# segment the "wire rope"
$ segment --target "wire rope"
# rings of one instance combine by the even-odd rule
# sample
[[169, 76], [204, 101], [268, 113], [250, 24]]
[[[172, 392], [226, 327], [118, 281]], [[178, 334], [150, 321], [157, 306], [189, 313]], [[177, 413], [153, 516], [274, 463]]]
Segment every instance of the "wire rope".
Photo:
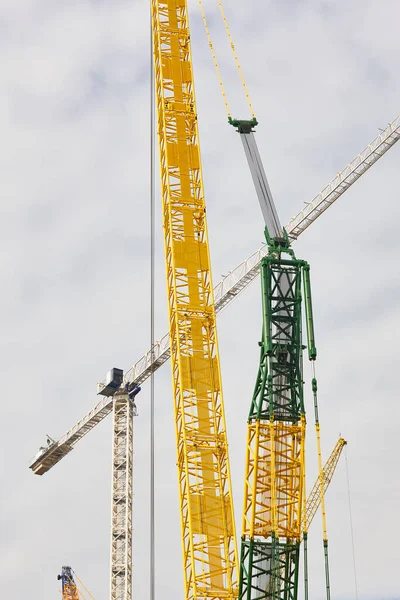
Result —
[[[255, 116], [250, 97], [238, 57], [225, 13], [223, 8], [222, 1], [218, 0], [218, 4], [233, 55], [243, 89], [250, 112], [252, 118], [255, 119]], [[214, 48], [202, 0], [198, 0], [202, 19], [204, 26], [215, 69], [219, 83], [228, 118], [231, 119], [231, 114], [226, 94]]]
[[[79, 583], [80, 585], [86, 592], [92, 600], [95, 600], [94, 597], [89, 591], [77, 575], [75, 571], [73, 571], [74, 575], [76, 579]], [[80, 589], [79, 592], [85, 599], [85, 597], [82, 591]]]
[[[154, 332], [155, 310], [154, 306], [155, 304], [155, 104], [154, 81], [153, 42], [153, 24], [152, 5], [150, 2], [150, 263], [150, 337], [151, 359], [152, 365], [154, 362], [154, 345], [155, 339]], [[155, 413], [154, 404], [155, 392], [154, 371], [152, 371], [150, 378], [150, 587], [150, 600], [155, 600]]]
[[315, 427], [317, 447], [318, 467], [320, 491], [320, 500], [322, 519], [323, 541], [325, 569], [326, 591], [326, 596], [327, 600], [331, 599], [328, 552], [328, 541], [326, 519], [325, 498], [324, 500], [323, 478], [322, 455], [321, 449], [320, 428], [318, 409], [317, 388], [317, 382], [315, 368], [315, 359], [312, 362], [312, 373], [313, 377], [312, 381], [312, 385], [314, 400], [314, 409]]
[[220, 71], [211, 37], [207, 21], [205, 14], [203, 5], [202, 0], [198, 0], [199, 5], [204, 26], [209, 46], [212, 56], [219, 83], [227, 114], [230, 119], [231, 115], [225, 90]]
[[238, 71], [244, 92], [252, 118], [256, 119], [246, 84], [244, 78], [240, 63], [239, 62], [237, 54], [230, 31], [227, 19], [222, 4], [222, 0], [217, 0], [225, 27], [226, 32], [230, 43], [231, 48]]
[[351, 533], [352, 549], [353, 566], [354, 582], [355, 588], [356, 600], [359, 598], [358, 593], [358, 589], [356, 569], [355, 552], [354, 533], [352, 513], [351, 500], [350, 488], [349, 475], [347, 453], [347, 449], [345, 446], [345, 460], [346, 468], [347, 490], [348, 496], [349, 516]]

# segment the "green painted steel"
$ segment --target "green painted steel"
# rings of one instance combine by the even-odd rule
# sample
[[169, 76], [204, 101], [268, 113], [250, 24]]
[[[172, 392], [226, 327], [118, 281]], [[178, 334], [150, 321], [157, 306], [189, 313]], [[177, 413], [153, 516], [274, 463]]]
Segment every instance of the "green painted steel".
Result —
[[[248, 417], [248, 421], [282, 421], [295, 424], [305, 414], [303, 384], [303, 357], [302, 332], [302, 290], [304, 294], [309, 357], [316, 358], [311, 301], [309, 266], [305, 261], [297, 259], [290, 245], [288, 237], [271, 239], [265, 231], [269, 249], [268, 255], [263, 260], [261, 266], [262, 313], [263, 320], [259, 367]], [[300, 550], [300, 540], [278, 539], [273, 537], [252, 539], [242, 536], [241, 547], [239, 591], [239, 600], [297, 600], [298, 593]], [[305, 587], [308, 598], [307, 554], [305, 558], [306, 578]]]
[[257, 127], [258, 123], [257, 119], [255, 118], [248, 120], [232, 119], [230, 116], [228, 119], [228, 123], [237, 129], [239, 133], [248, 133], [253, 130], [253, 127]]
[[250, 408], [248, 419], [277, 420], [296, 423], [304, 412], [302, 369], [302, 342], [301, 309], [302, 298], [301, 289], [302, 271], [306, 263], [295, 258], [294, 253], [290, 250], [291, 260], [283, 260], [281, 256], [282, 250], [289, 253], [289, 248], [280, 248], [279, 253], [274, 246], [261, 264], [262, 308], [263, 317], [262, 338], [260, 345], [260, 363]]
[[242, 540], [240, 567], [240, 583], [239, 600], [262, 600], [266, 599], [277, 600], [297, 600], [298, 592], [298, 570], [300, 547], [299, 542], [282, 542], [275, 539], [269, 542], [250, 540]]

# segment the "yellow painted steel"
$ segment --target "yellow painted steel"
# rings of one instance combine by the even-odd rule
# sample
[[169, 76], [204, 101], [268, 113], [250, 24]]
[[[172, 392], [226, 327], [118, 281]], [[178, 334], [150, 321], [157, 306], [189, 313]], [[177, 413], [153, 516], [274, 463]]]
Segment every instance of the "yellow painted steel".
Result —
[[321, 490], [322, 492], [322, 496], [324, 496], [333, 476], [341, 454], [344, 447], [347, 443], [343, 438], [339, 438], [331, 454], [325, 464], [322, 470], [318, 472], [318, 477], [308, 497], [302, 517], [302, 530], [305, 534], [308, 532], [310, 525], [321, 503]]
[[64, 584], [64, 588], [62, 594], [62, 599], [65, 600], [81, 600], [81, 597], [78, 591], [78, 589], [75, 583], [70, 579], [69, 580], [69, 581]]
[[186, 0], [152, 0], [153, 48], [161, 178], [162, 207], [169, 311], [171, 355], [176, 431], [185, 599], [229, 599], [237, 596], [237, 555], [225, 419], [222, 394], [215, 315], [199, 145], [187, 7]]
[[255, 119], [255, 116], [254, 112], [248, 91], [241, 68], [236, 51], [230, 31], [228, 23], [223, 7], [222, 0], [218, 0], [218, 3], [226, 31], [229, 41], [234, 58], [236, 66], [238, 70], [243, 89], [250, 112], [253, 119]]
[[258, 420], [249, 422], [247, 443], [242, 532], [243, 536], [267, 538], [273, 535], [277, 538], [281, 537], [290, 540], [300, 541], [305, 473], [305, 420], [303, 416], [300, 422], [292, 425], [279, 421], [264, 421]]
[[317, 447], [318, 462], [319, 484], [319, 499], [321, 507], [322, 520], [323, 538], [324, 542], [328, 540], [327, 534], [326, 515], [324, 494], [323, 479], [322, 456], [321, 448], [320, 431], [320, 426], [318, 422], [315, 424]]
[[218, 80], [220, 88], [228, 118], [232, 117], [231, 116], [230, 110], [225, 90], [220, 71], [211, 37], [204, 9], [202, 0], [198, 0], [198, 2], [203, 22], [208, 42], [212, 57]]
[[[76, 579], [80, 585], [85, 591], [88, 595], [90, 599], [95, 600], [93, 596], [86, 587], [76, 574], [75, 572], [74, 575]], [[83, 592], [80, 592], [82, 596], [83, 596]]]

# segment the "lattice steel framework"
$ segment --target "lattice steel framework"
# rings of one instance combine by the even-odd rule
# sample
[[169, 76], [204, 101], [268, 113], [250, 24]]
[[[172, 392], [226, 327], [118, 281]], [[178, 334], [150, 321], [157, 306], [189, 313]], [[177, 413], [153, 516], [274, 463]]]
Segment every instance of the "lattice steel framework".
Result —
[[[400, 115], [358, 155], [295, 217], [288, 222], [285, 228], [290, 238], [295, 239], [346, 191], [400, 139]], [[112, 398], [102, 397], [95, 407], [50, 447], [39, 452], [30, 462], [30, 467], [36, 475], [43, 475], [69, 453], [79, 441], [85, 435], [112, 411]], [[268, 248], [264, 245], [234, 269], [218, 283], [214, 290], [215, 306], [217, 312], [229, 305], [258, 275], [262, 258], [266, 255]], [[169, 333], [160, 339], [153, 350], [148, 350], [126, 373], [126, 380], [140, 385], [156, 370], [170, 359]]]
[[343, 438], [339, 438], [330, 456], [323, 467], [321, 477], [318, 477], [308, 497], [304, 512], [302, 516], [302, 532], [308, 532], [311, 523], [320, 505], [321, 497], [321, 478], [323, 488], [322, 492], [324, 495], [331, 481], [343, 449], [347, 442]]
[[133, 467], [133, 416], [136, 416], [136, 407], [126, 392], [121, 390], [114, 395], [113, 402], [113, 438], [112, 471], [111, 546], [111, 561], [110, 594], [111, 600], [132, 600], [132, 509]]
[[74, 579], [71, 567], [67, 566], [62, 566], [62, 574], [57, 577], [62, 580], [62, 600], [80, 600], [80, 595]]
[[[268, 256], [261, 261], [263, 322], [260, 363], [248, 419], [248, 427], [239, 590], [239, 598], [247, 600], [296, 600], [298, 591], [299, 559], [299, 550], [302, 531], [302, 512], [305, 501], [305, 441], [306, 425], [303, 395], [302, 358], [302, 273], [309, 270], [307, 263], [296, 258], [287, 241], [271, 240]], [[309, 330], [309, 352], [312, 357], [315, 353], [310, 307], [311, 297], [306, 289], [306, 319]], [[307, 276], [305, 286], [310, 281]]]
[[187, 8], [186, 0], [152, 0], [153, 33], [156, 99], [161, 177], [162, 209], [165, 247], [173, 386], [177, 447], [177, 457], [183, 551], [184, 588], [185, 599], [212, 599], [233, 598], [237, 592], [236, 570], [237, 560], [225, 419], [222, 395], [215, 315], [200, 157]]

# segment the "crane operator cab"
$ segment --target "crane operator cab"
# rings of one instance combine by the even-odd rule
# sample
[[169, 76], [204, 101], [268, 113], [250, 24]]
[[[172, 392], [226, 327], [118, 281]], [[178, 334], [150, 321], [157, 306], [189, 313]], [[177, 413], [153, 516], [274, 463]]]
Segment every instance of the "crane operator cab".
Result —
[[121, 386], [123, 382], [123, 370], [118, 368], [112, 368], [107, 374], [106, 378], [105, 383], [98, 383], [98, 394], [106, 396], [113, 396], [115, 393]]
[[98, 383], [98, 394], [109, 397], [115, 395], [119, 391], [124, 391], [128, 393], [129, 397], [132, 402], [135, 416], [137, 415], [137, 411], [134, 399], [141, 390], [140, 386], [133, 382], [126, 382], [124, 385], [124, 374], [122, 369], [114, 368], [110, 370], [106, 377], [105, 383]]

